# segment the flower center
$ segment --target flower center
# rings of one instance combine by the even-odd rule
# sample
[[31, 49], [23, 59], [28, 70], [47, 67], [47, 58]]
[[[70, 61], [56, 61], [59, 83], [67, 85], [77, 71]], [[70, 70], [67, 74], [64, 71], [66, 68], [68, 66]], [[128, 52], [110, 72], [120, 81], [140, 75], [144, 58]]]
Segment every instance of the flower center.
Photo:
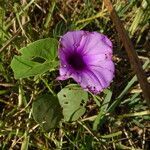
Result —
[[86, 65], [81, 54], [75, 53], [74, 53], [70, 55], [67, 60], [69, 65], [71, 65], [72, 68], [76, 70], [83, 70], [84, 69]]

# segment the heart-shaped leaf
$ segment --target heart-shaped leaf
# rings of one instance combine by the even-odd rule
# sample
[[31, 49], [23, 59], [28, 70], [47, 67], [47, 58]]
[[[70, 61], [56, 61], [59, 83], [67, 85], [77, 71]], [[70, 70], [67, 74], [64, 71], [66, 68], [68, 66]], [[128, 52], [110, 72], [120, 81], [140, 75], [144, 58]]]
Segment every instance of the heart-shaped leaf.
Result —
[[14, 57], [11, 63], [11, 68], [13, 69], [14, 75], [16, 79], [21, 78], [25, 78], [30, 76], [34, 76], [40, 74], [41, 74], [49, 70], [51, 71], [55, 69], [58, 64], [57, 60], [56, 62], [57, 52], [57, 48], [58, 44], [57, 40], [50, 38], [45, 38], [47, 39], [42, 39], [37, 41], [30, 44], [26, 47], [22, 48], [20, 51], [22, 55], [20, 56], [14, 56]]
[[58, 126], [63, 116], [62, 113], [62, 109], [59, 103], [57, 98], [52, 95], [48, 94], [47, 95], [43, 95], [38, 97], [33, 103], [32, 108], [32, 113], [35, 120], [35, 121], [41, 125], [46, 132], [47, 130], [47, 132], [54, 128]]
[[67, 121], [74, 121], [78, 119], [80, 117], [85, 113], [85, 105], [88, 99], [88, 93], [84, 91], [83, 90], [82, 88], [75, 84], [71, 84], [69, 85], [64, 88], [57, 94], [59, 101], [60, 105], [62, 106], [63, 110], [64, 119]]

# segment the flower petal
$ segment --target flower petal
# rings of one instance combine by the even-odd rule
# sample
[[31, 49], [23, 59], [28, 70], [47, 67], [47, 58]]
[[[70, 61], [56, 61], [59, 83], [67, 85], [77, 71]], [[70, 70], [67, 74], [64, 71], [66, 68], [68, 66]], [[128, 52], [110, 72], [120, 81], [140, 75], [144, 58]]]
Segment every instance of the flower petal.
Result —
[[[96, 76], [101, 76], [105, 81], [105, 82], [109, 84], [113, 78], [114, 76], [114, 71], [115, 67], [114, 69], [114, 63], [111, 61], [104, 61], [102, 62], [98, 65], [96, 65], [90, 66], [91, 70], [96, 74], [98, 75]], [[106, 85], [107, 87], [107, 84]]]
[[83, 37], [81, 40], [80, 49], [82, 49], [82, 53], [85, 55], [92, 55], [103, 54], [112, 53], [112, 44], [111, 42], [106, 36], [96, 32], [92, 32], [88, 34], [86, 35], [88, 36]]
[[65, 76], [59, 76], [55, 79], [58, 80], [65, 80], [69, 78], [70, 78], [70, 77], [63, 75]]
[[75, 73], [72, 77], [79, 85], [80, 83], [80, 85], [83, 89], [88, 91], [88, 90], [94, 93], [98, 93], [98, 92], [102, 91], [102, 87], [100, 82], [98, 78], [89, 70], [82, 72], [81, 73], [77, 75], [77, 73], [75, 76]]
[[[88, 90], [96, 94], [102, 91], [103, 89], [108, 87], [114, 76], [114, 65], [112, 61], [107, 61], [104, 66], [91, 66], [90, 69], [89, 69], [78, 74], [78, 76], [76, 78], [72, 77], [76, 82], [80, 84], [83, 89]], [[80, 79], [79, 81], [79, 77], [80, 75]], [[104, 65], [104, 62], [103, 63]]]
[[80, 30], [82, 31], [71, 31], [67, 32], [65, 35], [64, 34], [62, 38], [61, 36], [60, 43], [61, 43], [60, 48], [62, 48], [67, 51], [69, 52], [70, 51], [74, 51], [74, 49], [80, 45], [80, 41], [81, 41], [83, 34], [84, 36], [84, 31]]
[[110, 53], [106, 54], [102, 54], [94, 55], [84, 55], [83, 58], [86, 64], [89, 65], [99, 65], [102, 61], [102, 64], [105, 60], [106, 61], [112, 60], [112, 54]]
[[69, 78], [70, 78], [70, 74], [71, 74], [70, 68], [69, 68], [65, 66], [61, 67], [60, 67], [59, 71], [60, 75], [61, 76], [57, 77], [57, 80], [65, 80]]

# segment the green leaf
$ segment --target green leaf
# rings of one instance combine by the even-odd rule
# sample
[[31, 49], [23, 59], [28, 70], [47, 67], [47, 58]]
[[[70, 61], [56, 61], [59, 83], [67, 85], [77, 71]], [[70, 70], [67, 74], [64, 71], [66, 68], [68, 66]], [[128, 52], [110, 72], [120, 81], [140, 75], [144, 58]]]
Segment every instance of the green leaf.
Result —
[[57, 52], [57, 47], [58, 43], [57, 40], [50, 38], [45, 38], [47, 39], [42, 39], [37, 41], [30, 44], [26, 47], [22, 48], [20, 51], [22, 55], [20, 56], [14, 56], [14, 57], [11, 63], [11, 68], [13, 69], [14, 75], [16, 79], [30, 77], [30, 76], [34, 76], [39, 74], [43, 74], [45, 72], [49, 70], [51, 71], [55, 69], [58, 64], [57, 60], [56, 62]]
[[106, 95], [101, 107], [100, 108], [99, 112], [93, 124], [93, 130], [97, 130], [98, 128], [98, 124], [100, 127], [103, 122], [104, 122], [105, 116], [107, 112], [108, 105], [111, 99], [112, 95], [112, 91], [108, 89], [107, 88], [104, 92]]
[[43, 128], [44, 130], [48, 132], [52, 129], [58, 126], [63, 116], [62, 115], [62, 110], [57, 98], [51, 95], [51, 94], [48, 94], [40, 96], [33, 102], [32, 109], [33, 109], [32, 112], [34, 118], [36, 122], [40, 124]]
[[85, 113], [85, 105], [88, 99], [88, 93], [84, 91], [82, 91], [84, 90], [77, 85], [75, 84], [71, 84], [69, 85], [64, 88], [57, 94], [58, 96], [59, 101], [61, 106], [62, 106], [63, 110], [64, 119], [67, 121], [74, 121], [76, 120]]

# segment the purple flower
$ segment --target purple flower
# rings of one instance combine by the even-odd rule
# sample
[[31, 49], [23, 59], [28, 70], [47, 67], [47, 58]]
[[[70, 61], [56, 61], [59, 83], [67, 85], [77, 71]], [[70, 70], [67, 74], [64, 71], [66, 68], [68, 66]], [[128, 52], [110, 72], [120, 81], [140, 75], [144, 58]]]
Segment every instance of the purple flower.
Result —
[[97, 32], [90, 32], [81, 30], [79, 31], [70, 31], [61, 37], [60, 42], [59, 52], [60, 64], [60, 76], [56, 79], [61, 80], [65, 80], [69, 78], [73, 78], [82, 88], [96, 94], [102, 91], [103, 89], [108, 87], [114, 75], [114, 64], [112, 60], [112, 44], [110, 40], [104, 35]]

